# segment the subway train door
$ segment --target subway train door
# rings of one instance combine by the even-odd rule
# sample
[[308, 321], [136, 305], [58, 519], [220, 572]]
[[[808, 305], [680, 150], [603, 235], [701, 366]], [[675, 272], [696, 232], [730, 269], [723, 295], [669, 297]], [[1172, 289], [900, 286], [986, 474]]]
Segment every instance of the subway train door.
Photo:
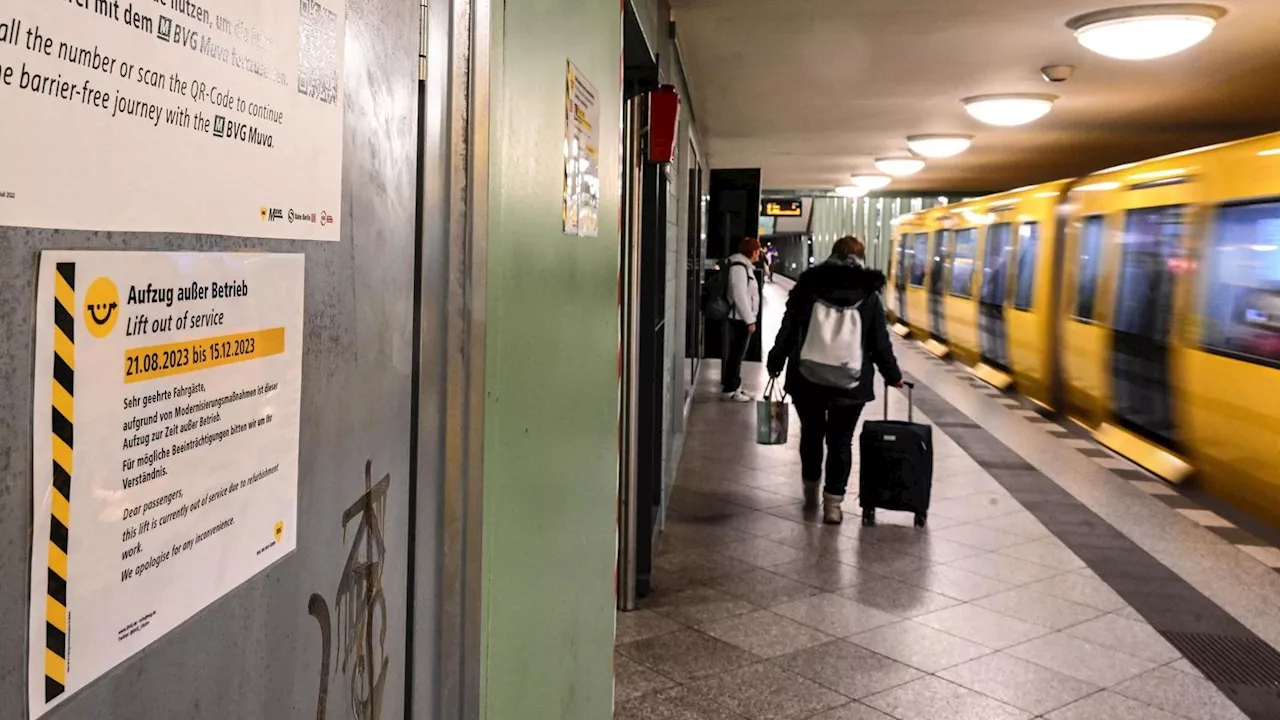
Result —
[[1174, 292], [1174, 278], [1169, 265], [1177, 254], [1184, 224], [1184, 209], [1181, 205], [1131, 210], [1126, 216], [1113, 330], [1113, 353], [1111, 365], [1113, 412], [1118, 422], [1129, 429], [1169, 447], [1175, 447], [1175, 431], [1172, 408], [1169, 364]]
[[897, 252], [897, 259], [895, 265], [894, 280], [897, 319], [900, 323], [906, 323], [907, 315], [906, 310], [907, 306], [906, 299], [907, 275], [910, 270], [907, 261], [907, 244], [910, 236], [904, 232], [898, 239]]
[[1001, 369], [1008, 370], [1010, 366], [1007, 348], [1007, 330], [1004, 313], [1007, 293], [1008, 260], [1011, 253], [1012, 227], [1010, 223], [1000, 223], [989, 226], [984, 254], [983, 277], [980, 298], [979, 326], [981, 351], [984, 361]]
[[948, 256], [950, 251], [951, 230], [935, 231], [934, 248], [928, 283], [930, 323], [930, 329], [935, 339], [941, 342], [946, 343], [944, 300], [944, 294], [946, 290], [945, 273]]

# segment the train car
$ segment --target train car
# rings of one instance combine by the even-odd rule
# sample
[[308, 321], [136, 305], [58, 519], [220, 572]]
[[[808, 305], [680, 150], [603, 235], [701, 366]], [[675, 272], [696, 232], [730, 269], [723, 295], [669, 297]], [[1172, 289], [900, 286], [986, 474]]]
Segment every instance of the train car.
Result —
[[1066, 409], [1083, 417], [1103, 443], [1175, 482], [1196, 470], [1203, 487], [1276, 523], [1280, 518], [1280, 416], [1280, 133], [1167, 156], [1082, 177], [1071, 190], [1062, 321], [1062, 362]]
[[894, 242], [895, 270], [892, 274], [890, 302], [899, 327], [895, 328], [901, 334], [905, 334], [903, 328], [909, 328], [918, 334], [928, 334], [928, 304], [925, 287], [929, 250], [929, 230], [921, 213], [914, 213], [896, 219], [894, 223]]
[[[1037, 186], [932, 210], [903, 224], [904, 248], [914, 249], [916, 227], [933, 227], [934, 266], [926, 268], [931, 298], [946, 290], [941, 318], [911, 322], [913, 328], [949, 345], [953, 355], [993, 385], [1006, 383], [1049, 409], [1064, 412], [1092, 430], [1099, 441], [1170, 481], [1179, 482], [1194, 473], [1203, 487], [1273, 523], [1280, 522], [1280, 421], [1280, 133], [1176, 154], [1105, 170], [1080, 179]], [[893, 280], [911, 290], [914, 266], [900, 261]]]

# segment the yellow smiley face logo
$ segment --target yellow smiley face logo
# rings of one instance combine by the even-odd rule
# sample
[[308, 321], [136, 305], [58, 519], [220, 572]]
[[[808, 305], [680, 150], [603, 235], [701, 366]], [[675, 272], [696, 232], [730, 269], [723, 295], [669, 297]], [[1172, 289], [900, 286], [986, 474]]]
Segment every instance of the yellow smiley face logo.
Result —
[[89, 287], [85, 297], [85, 325], [91, 335], [97, 338], [103, 338], [110, 334], [115, 326], [119, 313], [119, 296], [115, 284], [109, 279], [105, 277], [99, 277]]

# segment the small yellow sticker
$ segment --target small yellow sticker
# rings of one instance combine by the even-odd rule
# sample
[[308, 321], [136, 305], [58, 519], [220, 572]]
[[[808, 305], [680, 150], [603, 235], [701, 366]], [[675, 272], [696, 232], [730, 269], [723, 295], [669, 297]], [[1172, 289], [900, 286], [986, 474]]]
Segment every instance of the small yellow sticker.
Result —
[[284, 522], [280, 521], [275, 524], [274, 529], [274, 534], [275, 542], [279, 543], [282, 539], [284, 531]]

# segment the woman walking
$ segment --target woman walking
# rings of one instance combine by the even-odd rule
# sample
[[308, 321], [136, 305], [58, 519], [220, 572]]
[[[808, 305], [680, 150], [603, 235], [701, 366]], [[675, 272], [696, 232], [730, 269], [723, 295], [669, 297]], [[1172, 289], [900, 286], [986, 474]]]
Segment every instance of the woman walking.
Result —
[[890, 386], [904, 386], [888, 335], [884, 311], [878, 294], [887, 283], [884, 273], [863, 267], [864, 246], [857, 238], [847, 236], [837, 241], [828, 260], [802, 273], [788, 299], [783, 321], [767, 363], [772, 378], [787, 370], [786, 389], [793, 399], [801, 422], [800, 450], [806, 509], [815, 509], [822, 493], [824, 523], [839, 524], [844, 519], [841, 506], [851, 472], [853, 435], [864, 405], [874, 399], [875, 368]]

